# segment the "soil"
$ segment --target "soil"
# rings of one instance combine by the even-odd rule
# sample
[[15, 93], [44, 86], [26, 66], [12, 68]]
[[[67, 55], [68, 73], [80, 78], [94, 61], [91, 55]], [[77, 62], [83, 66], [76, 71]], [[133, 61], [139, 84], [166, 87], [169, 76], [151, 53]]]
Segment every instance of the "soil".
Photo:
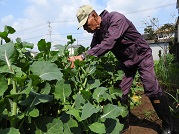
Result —
[[[131, 111], [129, 118], [130, 122], [130, 127], [122, 134], [160, 134], [161, 132], [161, 126], [162, 122], [161, 121], [158, 117], [155, 111], [154, 110], [152, 105], [148, 97], [144, 95], [142, 95], [141, 102], [142, 103], [138, 106], [134, 107]], [[175, 126], [173, 127], [178, 131], [174, 133], [176, 134], [179, 134], [179, 117], [177, 120], [176, 118], [174, 122]]]

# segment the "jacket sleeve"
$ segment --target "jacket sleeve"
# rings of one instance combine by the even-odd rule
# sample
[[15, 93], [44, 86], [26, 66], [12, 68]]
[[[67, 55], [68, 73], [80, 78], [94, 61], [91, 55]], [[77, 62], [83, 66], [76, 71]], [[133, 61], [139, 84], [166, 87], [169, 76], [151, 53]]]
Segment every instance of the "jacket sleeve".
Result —
[[109, 51], [113, 48], [118, 38], [121, 38], [129, 26], [130, 25], [129, 21], [130, 22], [124, 15], [117, 13], [113, 13], [110, 17], [109, 21], [108, 24], [109, 22], [109, 27], [106, 33], [105, 37], [101, 42], [101, 43], [93, 45], [94, 42], [93, 42], [94, 38], [92, 41], [92, 45], [95, 47], [93, 47], [86, 52], [86, 53], [90, 55], [97, 56], [97, 57], [103, 55]]

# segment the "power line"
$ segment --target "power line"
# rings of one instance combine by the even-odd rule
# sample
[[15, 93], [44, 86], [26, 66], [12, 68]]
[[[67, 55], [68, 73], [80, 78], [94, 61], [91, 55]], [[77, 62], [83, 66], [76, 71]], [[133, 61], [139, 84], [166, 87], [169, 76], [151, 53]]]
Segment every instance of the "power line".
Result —
[[40, 26], [47, 25], [47, 23], [42, 23], [40, 24], [26, 28], [21, 30], [17, 30], [16, 32], [20, 32], [24, 31], [31, 30], [35, 28]]
[[[36, 32], [43, 29], [44, 29], [49, 27], [45, 26], [41, 28], [38, 28], [35, 30], [29, 32], [25, 31], [27, 33], [23, 33], [23, 37], [24, 35], [28, 35], [28, 34]], [[16, 34], [17, 34], [17, 33], [16, 32]]]
[[162, 6], [153, 7], [145, 9], [138, 10], [129, 12], [128, 13], [124, 13], [126, 16], [126, 14], [130, 14], [142, 12], [148, 11], [161, 8], [165, 7], [172, 6], [175, 4], [176, 6], [176, 3], [168, 3], [170, 4], [160, 5]]
[[[176, 3], [169, 3], [167, 4], [166, 4], [159, 6], [149, 8], [145, 9], [138, 10], [125, 13], [123, 13], [125, 14], [123, 15], [136, 13], [148, 11], [161, 8], [171, 6], [176, 5]], [[72, 20], [70, 21], [54, 21], [51, 23], [60, 23], [71, 22], [75, 22], [78, 20]]]
[[36, 36], [34, 37], [26, 38], [23, 40], [28, 40], [41, 37], [46, 36], [46, 34], [42, 35]]
[[[31, 30], [37, 27], [44, 25], [47, 25], [43, 27], [37, 30], [37, 29], [28, 33], [28, 34], [34, 32], [38, 31], [39, 30], [44, 29], [46, 27], [50, 28], [49, 29], [49, 34], [46, 34], [46, 35], [50, 35], [50, 39], [51, 41], [51, 36], [54, 35], [65, 35], [74, 34], [72, 35], [77, 34], [85, 34], [83, 33], [68, 33], [56, 34], [52, 34], [52, 30], [51, 30], [52, 28], [50, 24], [53, 23], [59, 23], [74, 22], [78, 20], [74, 20], [70, 21], [51, 21], [53, 22], [48, 21], [47, 23], [43, 23], [27, 28], [22, 30], [16, 31], [19, 32], [25, 31], [30, 29]], [[130, 14], [142, 12], [152, 10], [161, 8], [171, 6], [177, 3], [169, 3], [167, 4], [155, 7], [153, 7], [145, 9], [134, 11], [132, 11], [124, 14]], [[28, 38], [25, 39], [31, 39], [41, 37], [45, 35], [39, 35], [39, 36]], [[138, 28], [146, 28], [144, 27], [135, 27]]]

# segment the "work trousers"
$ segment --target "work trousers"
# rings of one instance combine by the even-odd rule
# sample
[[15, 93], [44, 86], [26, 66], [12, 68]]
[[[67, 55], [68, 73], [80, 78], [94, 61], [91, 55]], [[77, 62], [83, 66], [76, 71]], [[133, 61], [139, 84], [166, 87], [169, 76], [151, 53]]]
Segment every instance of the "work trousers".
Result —
[[162, 91], [161, 87], [160, 87], [154, 71], [154, 63], [153, 58], [151, 54], [150, 54], [146, 56], [140, 62], [133, 66], [134, 67], [122, 69], [124, 71], [125, 75], [122, 80], [119, 86], [121, 89], [123, 93], [123, 96], [125, 96], [129, 94], [131, 86], [137, 71], [138, 71], [139, 74], [144, 88], [144, 93], [149, 97], [155, 97], [159, 92], [163, 92]]

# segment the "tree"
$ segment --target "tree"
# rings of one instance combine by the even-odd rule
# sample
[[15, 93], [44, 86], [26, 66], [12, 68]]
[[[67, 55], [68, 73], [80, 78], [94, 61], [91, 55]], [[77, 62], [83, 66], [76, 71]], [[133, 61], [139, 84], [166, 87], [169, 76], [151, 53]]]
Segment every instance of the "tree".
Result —
[[[152, 18], [149, 22], [145, 21], [144, 22], [144, 23], [146, 26], [145, 30], [144, 28], [144, 33], [148, 35], [150, 40], [151, 39], [154, 40], [157, 45], [161, 47], [164, 53], [164, 55], [168, 53], [167, 52], [173, 47], [174, 42], [174, 38], [175, 26], [173, 23], [167, 23], [161, 26], [159, 26], [159, 20], [156, 18]], [[169, 46], [171, 47], [165, 46], [163, 48], [160, 44], [160, 42], [169, 43]]]

